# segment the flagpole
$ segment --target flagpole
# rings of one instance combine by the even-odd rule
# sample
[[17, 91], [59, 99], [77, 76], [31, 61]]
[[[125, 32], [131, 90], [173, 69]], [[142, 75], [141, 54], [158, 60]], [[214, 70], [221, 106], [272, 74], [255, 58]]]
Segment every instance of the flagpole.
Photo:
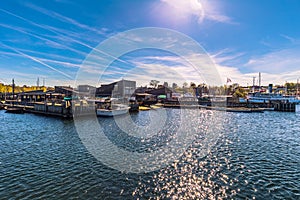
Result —
[[226, 80], [226, 86], [225, 95], [227, 95], [228, 91], [228, 77]]
[[[229, 93], [229, 90], [228, 83], [231, 82], [231, 79], [227, 77], [226, 84], [227, 89], [227, 93]], [[227, 95], [227, 94], [226, 93], [226, 95]]]
[[299, 82], [299, 78], [297, 78], [297, 92], [296, 97], [299, 97], [299, 85], [298, 87]]

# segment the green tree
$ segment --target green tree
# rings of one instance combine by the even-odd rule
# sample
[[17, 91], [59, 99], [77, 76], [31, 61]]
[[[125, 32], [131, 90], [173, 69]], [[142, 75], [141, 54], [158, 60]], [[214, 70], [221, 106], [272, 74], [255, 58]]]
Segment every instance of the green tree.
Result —
[[242, 98], [246, 97], [247, 93], [243, 88], [239, 87], [237, 88], [236, 89], [233, 94], [234, 97], [242, 97]]
[[172, 89], [176, 90], [175, 89], [179, 86], [175, 83], [172, 83]]

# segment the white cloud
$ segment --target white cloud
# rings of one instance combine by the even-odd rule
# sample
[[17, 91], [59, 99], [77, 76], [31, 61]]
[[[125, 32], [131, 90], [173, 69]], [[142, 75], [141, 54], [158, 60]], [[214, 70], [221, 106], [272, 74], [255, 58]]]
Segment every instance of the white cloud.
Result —
[[176, 56], [171, 56], [144, 56], [141, 58], [133, 58], [130, 62], [136, 67], [126, 72], [126, 79], [137, 80], [138, 85], [143, 85], [148, 84], [150, 80], [154, 79], [158, 80], [162, 83], [166, 81], [171, 84], [172, 83], [176, 83], [181, 85], [185, 82], [194, 82], [197, 84], [205, 82], [208, 83], [213, 83], [218, 85], [219, 81], [218, 75], [218, 71], [216, 69], [214, 70], [213, 62], [207, 56], [199, 55], [190, 55], [183, 58]]
[[[251, 85], [253, 84], [253, 77], [255, 77], [255, 84], [258, 85], [258, 82], [259, 72], [243, 73], [237, 68], [235, 67], [222, 66], [218, 66], [218, 71], [219, 69], [220, 75], [223, 77], [224, 83], [224, 85], [227, 77], [231, 79], [233, 83], [237, 83], [244, 86]], [[265, 86], [269, 85], [267, 84], [271, 84], [284, 85], [286, 81], [287, 82], [293, 82], [295, 83], [300, 76], [300, 70], [293, 70], [295, 71], [290, 71], [282, 73], [261, 73], [262, 78], [261, 80], [261, 84]]]
[[82, 73], [80, 77], [89, 77], [89, 79], [85, 78], [78, 80], [83, 82], [90, 81], [89, 84], [95, 84], [96, 81], [99, 80], [99, 75], [101, 75], [101, 82], [107, 83], [118, 80], [123, 79], [135, 80], [139, 86], [142, 85], [149, 85], [150, 80], [158, 80], [162, 83], [166, 81], [170, 84], [175, 83], [181, 85], [185, 82], [195, 82], [197, 84], [213, 80], [207, 80], [211, 75], [212, 72], [207, 67], [199, 68], [191, 65], [191, 63], [198, 65], [203, 65], [207, 66], [208, 62], [206, 57], [202, 59], [200, 56], [192, 55], [186, 60], [177, 56], [151, 56], [135, 57], [130, 60], [125, 61], [131, 64], [126, 68], [122, 68], [118, 66], [109, 66], [103, 73], [98, 70], [102, 69], [100, 65], [85, 65], [81, 67], [80, 73]]
[[217, 63], [224, 63], [229, 61], [231, 62], [239, 59], [240, 57], [245, 55], [245, 53], [239, 52], [235, 52], [234, 50], [226, 48], [227, 49], [223, 49], [215, 53], [210, 53], [211, 58]]
[[296, 82], [297, 79], [300, 78], [300, 60], [299, 56], [300, 48], [295, 46], [292, 48], [284, 49], [275, 51], [261, 55], [253, 57], [244, 64], [241, 61], [239, 66], [233, 65], [223, 65], [224, 62], [231, 63], [235, 58], [243, 55], [238, 53], [231, 53], [226, 50], [225, 51], [221, 51], [213, 56], [214, 60], [218, 63], [218, 69], [223, 80], [225, 81], [227, 77], [231, 79], [234, 83], [238, 83], [242, 85], [252, 85], [253, 77], [256, 77], [256, 84], [258, 84], [258, 73], [261, 72], [262, 74], [262, 85], [267, 85], [271, 83], [276, 84], [282, 85], [286, 82]]
[[300, 48], [298, 47], [296, 48], [283, 49], [281, 50], [275, 51], [259, 56], [254, 57], [248, 61], [249, 62], [244, 65], [247, 69], [254, 71], [259, 71], [267, 73], [272, 73], [276, 74], [285, 73], [292, 71], [295, 71], [300, 69], [300, 56], [299, 58]]

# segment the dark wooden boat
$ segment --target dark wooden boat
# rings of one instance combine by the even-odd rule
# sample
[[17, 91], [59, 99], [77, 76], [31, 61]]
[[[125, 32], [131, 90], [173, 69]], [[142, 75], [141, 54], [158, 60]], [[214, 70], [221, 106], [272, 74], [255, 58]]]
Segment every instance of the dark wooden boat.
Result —
[[8, 106], [6, 109], [6, 113], [10, 113], [23, 114], [24, 112], [24, 108], [11, 106]]
[[129, 103], [129, 108], [130, 106], [129, 112], [138, 112], [139, 110], [139, 106], [138, 102], [134, 100], [130, 100]]

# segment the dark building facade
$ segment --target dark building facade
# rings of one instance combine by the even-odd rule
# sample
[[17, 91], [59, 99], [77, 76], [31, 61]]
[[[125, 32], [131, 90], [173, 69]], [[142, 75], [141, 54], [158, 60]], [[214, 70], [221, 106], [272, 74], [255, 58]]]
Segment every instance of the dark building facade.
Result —
[[68, 86], [55, 86], [54, 92], [55, 91], [57, 93], [59, 93], [64, 94], [64, 95], [69, 97], [73, 95], [74, 91], [74, 89], [72, 87]]
[[99, 97], [105, 97], [124, 98], [130, 98], [134, 92], [136, 88], [136, 83], [135, 81], [123, 80], [119, 80], [121, 81], [114, 82], [110, 84], [101, 85], [101, 87], [97, 88], [96, 91], [96, 96]]
[[96, 87], [89, 85], [78, 85], [77, 88], [78, 95], [81, 97], [94, 97], [96, 92]]

